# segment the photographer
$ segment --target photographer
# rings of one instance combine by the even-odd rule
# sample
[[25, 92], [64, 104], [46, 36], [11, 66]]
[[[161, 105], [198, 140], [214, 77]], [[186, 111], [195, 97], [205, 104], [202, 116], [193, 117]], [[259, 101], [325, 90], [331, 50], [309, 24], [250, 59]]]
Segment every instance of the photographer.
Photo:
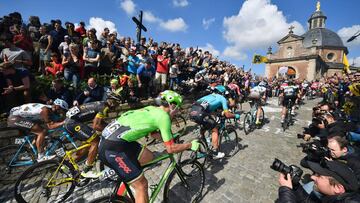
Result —
[[309, 162], [310, 169], [315, 173], [310, 178], [314, 181], [314, 190], [321, 194], [320, 200], [314, 193], [308, 194], [302, 186], [297, 187], [293, 187], [292, 179], [289, 173], [285, 175], [282, 172], [279, 177], [279, 197], [276, 203], [291, 202], [335, 202], [339, 203], [344, 202], [360, 202], [360, 196], [357, 192], [359, 188], [359, 184], [354, 173], [346, 164], [336, 161], [325, 161], [321, 164], [313, 162]]
[[345, 163], [352, 169], [359, 180], [360, 174], [360, 149], [356, 147], [350, 145], [348, 141], [345, 137], [339, 136], [330, 136], [332, 137], [328, 137], [328, 145], [327, 145], [330, 151], [331, 158], [334, 160], [339, 160], [344, 162]]

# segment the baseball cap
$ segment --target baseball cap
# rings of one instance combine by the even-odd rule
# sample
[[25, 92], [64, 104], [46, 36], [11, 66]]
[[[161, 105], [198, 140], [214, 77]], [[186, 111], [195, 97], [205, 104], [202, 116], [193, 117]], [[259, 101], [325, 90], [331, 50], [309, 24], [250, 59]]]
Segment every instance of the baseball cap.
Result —
[[337, 161], [324, 161], [320, 164], [315, 162], [308, 161], [309, 166], [312, 171], [320, 175], [333, 177], [335, 179], [345, 187], [346, 191], [356, 191], [359, 189], [359, 185], [358, 180], [353, 171], [344, 163]]

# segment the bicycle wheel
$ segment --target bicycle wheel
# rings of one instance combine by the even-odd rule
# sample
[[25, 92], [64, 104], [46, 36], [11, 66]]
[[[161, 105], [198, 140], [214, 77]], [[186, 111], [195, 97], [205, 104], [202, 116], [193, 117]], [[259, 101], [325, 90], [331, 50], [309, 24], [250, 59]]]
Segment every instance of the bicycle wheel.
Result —
[[109, 195], [105, 196], [95, 199], [89, 202], [92, 203], [131, 203], [131, 201], [127, 199], [126, 198], [121, 196], [116, 196]]
[[252, 130], [253, 120], [252, 116], [250, 112], [246, 113], [244, 120], [244, 124], [243, 125], [244, 131], [246, 135], [250, 133]]
[[187, 126], [186, 120], [182, 115], [178, 115], [174, 117], [173, 117], [171, 121], [172, 122], [171, 129], [173, 134], [177, 133], [181, 135], [183, 135], [186, 131], [186, 124]]
[[21, 146], [13, 144], [15, 145], [9, 145], [1, 148], [0, 151], [0, 181], [13, 181], [15, 182], [20, 175], [30, 166], [36, 162], [35, 156], [34, 155], [32, 151], [28, 148], [24, 146], [20, 148], [20, 147]]
[[179, 164], [170, 174], [165, 184], [163, 197], [163, 201], [167, 203], [177, 202], [199, 202], [202, 197], [202, 191], [204, 187], [205, 181], [205, 177], [204, 170], [199, 162], [191, 160], [186, 160]]
[[[48, 160], [46, 161], [40, 162], [32, 166], [23, 173], [19, 178], [15, 184], [15, 199], [19, 202], [62, 202], [66, 200], [70, 195], [73, 191], [75, 187], [75, 182], [74, 177], [76, 172], [71, 164], [65, 161], [61, 164], [58, 160]], [[49, 184], [54, 186], [48, 186]]]
[[239, 150], [239, 141], [237, 133], [234, 126], [226, 126], [226, 128], [225, 130], [221, 132], [220, 137], [219, 144], [220, 142], [219, 148], [221, 152], [224, 152], [226, 157], [231, 157], [235, 155]]
[[205, 144], [203, 140], [199, 140], [199, 147], [198, 151], [195, 152], [190, 150], [182, 151], [184, 152], [179, 153], [178, 163], [180, 163], [184, 161], [184, 160], [193, 159], [191, 160], [195, 159], [200, 163], [202, 167], [205, 167], [205, 165], [207, 162], [209, 157], [208, 154], [208, 148], [206, 144]]

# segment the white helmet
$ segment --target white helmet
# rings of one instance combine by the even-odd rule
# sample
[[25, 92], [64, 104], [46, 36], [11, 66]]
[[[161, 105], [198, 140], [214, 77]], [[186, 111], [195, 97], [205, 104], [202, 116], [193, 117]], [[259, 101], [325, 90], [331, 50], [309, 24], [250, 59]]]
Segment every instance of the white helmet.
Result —
[[67, 102], [61, 99], [57, 98], [54, 102], [54, 105], [57, 105], [61, 107], [62, 109], [67, 110], [68, 110], [68, 106]]

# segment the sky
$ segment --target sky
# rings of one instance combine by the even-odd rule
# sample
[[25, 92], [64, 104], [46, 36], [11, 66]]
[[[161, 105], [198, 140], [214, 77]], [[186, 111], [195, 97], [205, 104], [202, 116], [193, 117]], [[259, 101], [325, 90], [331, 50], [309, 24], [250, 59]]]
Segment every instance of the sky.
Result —
[[[287, 35], [292, 24], [295, 28], [293, 34], [302, 35], [308, 30], [307, 20], [316, 9], [317, 0], [187, 0], [105, 0], [101, 1], [89, 0], [62, 0], [58, 2], [46, 0], [27, 1], [21, 0], [2, 0], [0, 4], [0, 15], [6, 15], [12, 12], [17, 11], [21, 13], [25, 22], [33, 15], [40, 17], [41, 23], [50, 22], [51, 19], [61, 19], [63, 23], [67, 21], [77, 23], [83, 20], [88, 28], [95, 28], [100, 31], [107, 27], [112, 31], [117, 31], [120, 36], [129, 36], [135, 39], [136, 34], [135, 25], [131, 18], [139, 15], [139, 10], [143, 11], [143, 23], [148, 31], [142, 34], [146, 37], [153, 37], [156, 42], [164, 41], [181, 44], [182, 48], [192, 46], [211, 51], [219, 59], [228, 61], [240, 67], [244, 66], [247, 71], [250, 67], [255, 74], [264, 75], [265, 64], [252, 65], [251, 60], [254, 53], [265, 55], [269, 46], [273, 47], [273, 53], [278, 49], [277, 41]], [[326, 28], [338, 33], [349, 50], [348, 58], [350, 63], [360, 66], [360, 36], [351, 43], [346, 43], [347, 39], [360, 30], [360, 14], [358, 10], [360, 6], [360, 0], [321, 0], [321, 9], [327, 17]]]

